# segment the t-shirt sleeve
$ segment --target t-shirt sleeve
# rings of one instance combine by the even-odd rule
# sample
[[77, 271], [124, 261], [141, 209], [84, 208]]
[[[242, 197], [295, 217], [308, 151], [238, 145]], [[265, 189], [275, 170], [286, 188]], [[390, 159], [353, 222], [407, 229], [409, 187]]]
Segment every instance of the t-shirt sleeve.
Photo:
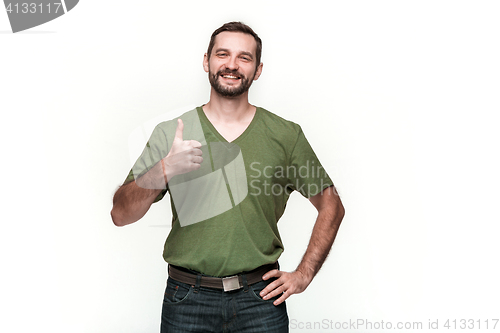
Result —
[[[168, 154], [169, 150], [169, 146], [165, 132], [161, 127], [161, 124], [156, 126], [140, 156], [132, 167], [124, 183], [125, 184], [135, 180], [142, 176]], [[168, 190], [168, 186], [164, 186], [154, 202], [156, 202], [162, 199]]]
[[295, 190], [301, 193], [304, 197], [309, 198], [319, 193], [325, 189], [333, 185], [332, 181], [318, 159], [312, 148], [306, 138], [301, 128], [299, 128], [298, 136], [290, 157], [289, 166], [290, 169], [288, 173], [291, 189]]

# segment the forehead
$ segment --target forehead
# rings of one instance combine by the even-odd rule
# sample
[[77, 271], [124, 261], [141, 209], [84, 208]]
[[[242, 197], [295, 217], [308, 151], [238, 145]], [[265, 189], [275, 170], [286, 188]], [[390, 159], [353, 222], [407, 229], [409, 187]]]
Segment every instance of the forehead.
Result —
[[234, 52], [249, 52], [255, 55], [257, 46], [257, 43], [252, 35], [240, 32], [233, 32], [225, 31], [218, 34], [215, 39], [214, 47], [212, 52], [214, 52], [218, 49], [221, 48], [230, 50]]

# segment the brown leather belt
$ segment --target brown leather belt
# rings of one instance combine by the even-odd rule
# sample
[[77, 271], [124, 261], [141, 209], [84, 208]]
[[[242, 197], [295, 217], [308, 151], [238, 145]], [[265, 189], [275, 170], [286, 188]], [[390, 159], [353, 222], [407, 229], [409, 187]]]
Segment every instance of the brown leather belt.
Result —
[[[245, 275], [248, 285], [250, 285], [262, 281], [262, 276], [269, 271], [275, 269], [279, 269], [278, 262], [275, 263], [261, 266], [249, 272], [246, 272], [232, 276], [222, 278], [205, 276], [201, 275], [200, 286], [211, 288], [222, 289], [225, 291], [237, 290], [243, 287], [243, 280], [242, 276]], [[180, 267], [169, 265], [168, 268], [168, 273], [171, 278], [180, 282], [192, 285], [196, 284], [198, 275]]]

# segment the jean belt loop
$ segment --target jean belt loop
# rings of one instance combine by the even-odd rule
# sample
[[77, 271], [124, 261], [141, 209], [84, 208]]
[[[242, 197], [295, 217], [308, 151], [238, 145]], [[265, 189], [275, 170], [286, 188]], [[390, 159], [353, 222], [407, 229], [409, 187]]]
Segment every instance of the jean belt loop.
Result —
[[244, 288], [244, 292], [247, 292], [249, 287], [248, 284], [247, 278], [246, 274], [243, 274], [241, 275], [243, 287]]
[[200, 274], [198, 274], [196, 279], [196, 283], [194, 288], [194, 292], [197, 293], [199, 290], [201, 282], [202, 275]]

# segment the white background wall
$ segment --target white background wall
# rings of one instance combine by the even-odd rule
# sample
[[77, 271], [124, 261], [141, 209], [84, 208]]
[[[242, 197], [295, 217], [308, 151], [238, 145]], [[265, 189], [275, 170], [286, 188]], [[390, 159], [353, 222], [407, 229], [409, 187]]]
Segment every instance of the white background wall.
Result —
[[[251, 102], [301, 124], [308, 138], [340, 191], [347, 213], [328, 261], [306, 292], [288, 299], [291, 332], [334, 332], [333, 328], [306, 329], [307, 324], [367, 320], [373, 323], [422, 322], [424, 328], [439, 319], [440, 332], [446, 320], [472, 319], [485, 330], [486, 320], [500, 318], [498, 253], [500, 249], [498, 126], [500, 75], [500, 4], [496, 1], [249, 1], [82, 1], [65, 16], [22, 33], [11, 34], [6, 12], [0, 11], [0, 84], [2, 192], [0, 246], [2, 311], [0, 325], [1, 332], [52, 332], [113, 333], [158, 332], [166, 274], [161, 252], [170, 224], [168, 200], [155, 205], [139, 223], [122, 228], [114, 227], [109, 216], [113, 192], [125, 177], [132, 163], [129, 157], [128, 139], [133, 130], [158, 115], [190, 105], [200, 105], [208, 101], [209, 85], [201, 64], [212, 31], [227, 21], [240, 20], [252, 26], [263, 39], [264, 74], [251, 88]], [[284, 270], [294, 270], [304, 252], [315, 217], [314, 208], [298, 194], [293, 194], [280, 225], [286, 248], [281, 260]], [[358, 326], [341, 332], [366, 332], [368, 327]]]

